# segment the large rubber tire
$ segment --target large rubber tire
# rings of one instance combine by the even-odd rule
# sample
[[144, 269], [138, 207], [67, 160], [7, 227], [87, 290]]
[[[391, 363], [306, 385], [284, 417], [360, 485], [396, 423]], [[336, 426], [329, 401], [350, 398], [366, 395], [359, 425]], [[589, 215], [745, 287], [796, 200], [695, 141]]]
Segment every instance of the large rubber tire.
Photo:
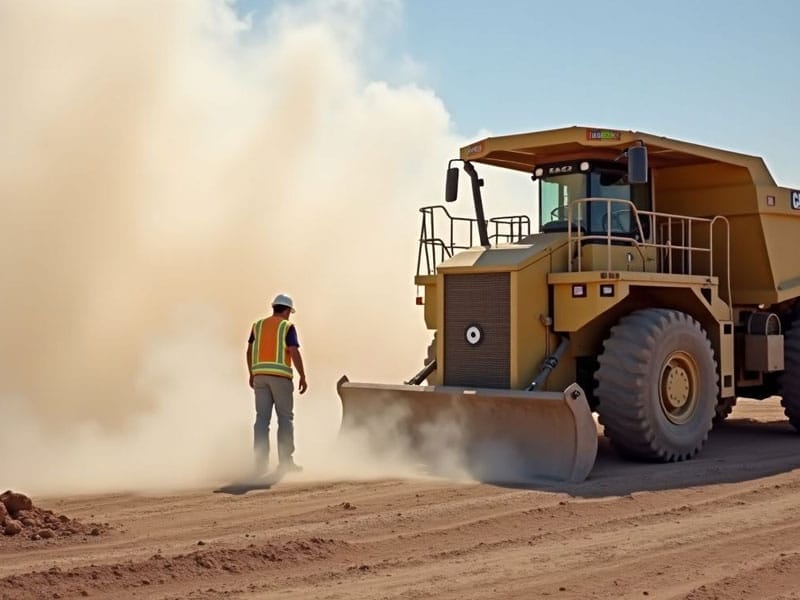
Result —
[[700, 324], [687, 314], [670, 309], [647, 309], [634, 312], [620, 320], [605, 341], [596, 376], [599, 420], [612, 444], [624, 456], [638, 459], [667, 462], [689, 459], [701, 449], [711, 428], [718, 396], [717, 369], [710, 341]]
[[795, 429], [800, 431], [800, 318], [797, 318], [786, 331], [784, 339], [784, 371], [780, 381], [781, 392], [782, 396], [781, 403], [784, 408], [784, 412]]

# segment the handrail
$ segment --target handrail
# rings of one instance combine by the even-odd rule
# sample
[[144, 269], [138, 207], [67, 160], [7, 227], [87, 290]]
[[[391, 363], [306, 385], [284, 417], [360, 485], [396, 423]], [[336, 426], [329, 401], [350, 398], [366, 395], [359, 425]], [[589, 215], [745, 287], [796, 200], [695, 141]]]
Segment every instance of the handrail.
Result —
[[[437, 266], [447, 258], [452, 257], [457, 250], [465, 250], [476, 246], [478, 219], [451, 215], [445, 206], [433, 205], [419, 208], [422, 215], [417, 266], [417, 275], [426, 274], [434, 274]], [[490, 218], [486, 221], [489, 226], [493, 226], [493, 233], [488, 236], [491, 243], [514, 243], [530, 235], [530, 218], [526, 215], [510, 215]], [[437, 235], [436, 226], [437, 217], [446, 220], [444, 235]], [[458, 224], [466, 223], [467, 231], [456, 232]], [[462, 233], [461, 237], [457, 239], [457, 233]]]
[[717, 215], [713, 218], [710, 227], [710, 244], [713, 249], [713, 239], [714, 225], [719, 222], [725, 224], [725, 253], [726, 257], [725, 272], [725, 281], [727, 292], [727, 296], [725, 300], [729, 308], [729, 320], [733, 321], [733, 304], [731, 288], [730, 265], [730, 223], [727, 217]]
[[[611, 248], [614, 242], [628, 244], [634, 247], [639, 254], [642, 261], [642, 271], [646, 267], [646, 257], [642, 248], [648, 244], [643, 242], [646, 238], [637, 209], [633, 203], [627, 200], [603, 198], [586, 198], [573, 201], [567, 206], [568, 236], [568, 248], [570, 256], [577, 255], [577, 272], [582, 272], [582, 259], [580, 248], [583, 242], [594, 240], [606, 242], [607, 250], [607, 271], [611, 271]], [[606, 216], [605, 232], [599, 234], [592, 232], [585, 235], [579, 223], [583, 207], [592, 203], [598, 204], [606, 203], [605, 217]], [[612, 203], [625, 205], [636, 222], [636, 231], [634, 235], [638, 234], [639, 240], [634, 237], [613, 235], [612, 224]], [[573, 272], [572, 260], [568, 264], [568, 271]], [[578, 234], [573, 240], [573, 231]], [[577, 252], [573, 249], [577, 243]], [[577, 220], [573, 213], [577, 212]], [[577, 221], [578, 226], [574, 227]]]
[[[727, 293], [724, 299], [729, 308], [732, 320], [730, 264], [730, 223], [723, 215], [709, 218], [640, 210], [629, 200], [606, 198], [585, 198], [571, 201], [567, 208], [567, 239], [569, 255], [577, 259], [568, 261], [568, 272], [583, 272], [580, 247], [587, 242], [606, 244], [606, 271], [612, 271], [612, 246], [621, 244], [630, 246], [641, 260], [642, 272], [646, 270], [648, 249], [654, 249], [656, 257], [656, 271], [660, 273], [724, 277], [723, 288]], [[444, 205], [433, 205], [420, 208], [422, 215], [416, 275], [434, 275], [438, 265], [458, 251], [475, 247], [477, 238], [477, 218], [452, 216]], [[492, 243], [515, 243], [530, 235], [530, 218], [526, 215], [510, 215], [491, 218], [486, 223], [494, 229], [489, 238]], [[598, 233], [589, 228], [587, 234], [581, 226], [581, 214], [590, 215], [589, 203], [605, 204], [605, 232]], [[715, 268], [714, 231], [724, 225], [724, 258], [719, 268]], [[613, 216], [621, 213], [628, 213], [631, 227], [628, 232], [613, 231]], [[694, 260], [698, 254], [708, 255], [707, 269]], [[437, 234], [436, 225], [437, 217], [445, 222], [444, 231]], [[459, 224], [465, 224], [466, 231], [461, 230], [459, 239], [456, 230]], [[707, 235], [697, 237], [707, 227]], [[596, 264], [591, 270], [600, 270]]]
[[[644, 268], [646, 259], [645, 249], [654, 248], [658, 259], [656, 266], [658, 273], [713, 276], [724, 276], [728, 295], [724, 300], [731, 308], [730, 265], [730, 227], [728, 219], [722, 216], [707, 218], [640, 210], [629, 200], [602, 198], [587, 198], [572, 201], [568, 207], [568, 248], [571, 256], [578, 257], [575, 268], [571, 259], [568, 264], [568, 272], [582, 271], [580, 246], [587, 241], [604, 242], [607, 248], [607, 271], [612, 271], [611, 248], [614, 243], [627, 244], [636, 249], [642, 259]], [[581, 214], [590, 214], [583, 206], [592, 203], [605, 205], [605, 232], [597, 233], [590, 230], [588, 234], [584, 233], [580, 223]], [[714, 229], [720, 223], [724, 223], [725, 245], [724, 264], [716, 272], [714, 256]], [[614, 235], [621, 233], [612, 231], [612, 214], [629, 211], [632, 226], [627, 235]], [[697, 253], [708, 255], [708, 270], [697, 266], [694, 258]], [[701, 227], [707, 227], [707, 245], [696, 241]], [[649, 235], [645, 236], [645, 229], [642, 225], [643, 217], [648, 224]], [[612, 211], [612, 205], [624, 207]]]

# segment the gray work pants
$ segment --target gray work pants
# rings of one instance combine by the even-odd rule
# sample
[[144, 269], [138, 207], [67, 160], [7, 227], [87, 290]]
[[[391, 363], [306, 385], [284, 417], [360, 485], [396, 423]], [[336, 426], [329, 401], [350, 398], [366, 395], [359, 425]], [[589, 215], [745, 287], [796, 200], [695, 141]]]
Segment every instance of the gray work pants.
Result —
[[254, 447], [256, 459], [260, 466], [267, 467], [269, 460], [269, 429], [273, 407], [277, 415], [278, 427], [277, 437], [279, 462], [283, 463], [287, 461], [291, 462], [294, 451], [293, 418], [293, 380], [286, 377], [267, 375], [256, 375], [253, 380], [255, 395], [256, 418], [254, 426]]

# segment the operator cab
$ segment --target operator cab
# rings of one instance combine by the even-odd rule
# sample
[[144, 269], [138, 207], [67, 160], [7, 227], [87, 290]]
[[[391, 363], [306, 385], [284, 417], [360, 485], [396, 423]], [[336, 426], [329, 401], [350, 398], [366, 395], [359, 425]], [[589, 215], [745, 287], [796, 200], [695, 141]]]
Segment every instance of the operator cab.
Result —
[[[635, 238], [640, 236], [629, 202], [639, 210], [649, 211], [653, 208], [649, 183], [630, 183], [628, 166], [612, 161], [575, 161], [563, 163], [539, 165], [534, 170], [531, 178], [539, 184], [539, 217], [540, 231], [544, 233], [568, 231], [571, 220], [573, 232], [585, 235], [610, 235]], [[575, 200], [598, 199], [575, 204]], [[645, 238], [650, 233], [645, 231]]]
[[[639, 144], [628, 147], [616, 160], [602, 159], [582, 159], [567, 162], [532, 165], [532, 180], [539, 183], [539, 227], [541, 233], [572, 232], [583, 237], [589, 243], [625, 244], [630, 242], [624, 238], [641, 242], [651, 240], [650, 219], [639, 220], [639, 211], [652, 212], [652, 200], [646, 146]], [[440, 252], [440, 260], [444, 260], [444, 255], [453, 256], [454, 251], [474, 246], [473, 232], [477, 232], [478, 243], [486, 249], [499, 242], [514, 243], [526, 240], [530, 233], [530, 218], [527, 214], [485, 219], [481, 189], [485, 183], [470, 160], [452, 159], [448, 165], [445, 194], [445, 202], [454, 202], [458, 195], [459, 169], [454, 163], [463, 162], [463, 169], [470, 179], [475, 213], [475, 218], [452, 217], [443, 206], [431, 206], [420, 209], [423, 215], [418, 271], [424, 251]], [[440, 209], [449, 221], [450, 240], [446, 241], [434, 236], [435, 209]], [[466, 246], [452, 241], [455, 222], [468, 223], [469, 241]], [[438, 261], [426, 255], [428, 274], [432, 272]], [[626, 164], [618, 162], [622, 157], [626, 157]], [[490, 225], [495, 229], [490, 236]]]

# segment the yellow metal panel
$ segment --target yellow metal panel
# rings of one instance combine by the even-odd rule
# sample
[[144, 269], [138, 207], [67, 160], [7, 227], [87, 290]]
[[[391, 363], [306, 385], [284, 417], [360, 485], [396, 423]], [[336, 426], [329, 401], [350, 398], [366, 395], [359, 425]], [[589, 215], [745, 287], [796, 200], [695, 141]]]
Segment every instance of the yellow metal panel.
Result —
[[[728, 320], [718, 321], [718, 328], [712, 329], [706, 324], [707, 332], [712, 342], [718, 364], [720, 378], [719, 382], [720, 390], [720, 394], [722, 398], [728, 398], [735, 395], [735, 355], [733, 326], [733, 322]], [[724, 333], [727, 329], [728, 333]]]
[[[627, 281], [607, 280], [586, 281], [578, 283], [565, 283], [554, 286], [554, 298], [555, 318], [554, 329], [559, 332], [573, 332], [579, 330], [599, 315], [607, 311], [626, 297], [630, 291]], [[583, 285], [586, 289], [586, 297], [573, 297], [573, 289], [574, 285]], [[610, 297], [601, 297], [600, 292], [601, 286], [613, 286], [614, 295]]]
[[[655, 272], [657, 267], [656, 258], [656, 249], [652, 247], [642, 247], [638, 250], [632, 245], [609, 245], [602, 243], [587, 243], [582, 246], [580, 266], [582, 271], [624, 271]], [[577, 271], [578, 261], [574, 258], [572, 267]]]
[[781, 301], [800, 296], [800, 209], [790, 214], [776, 214], [762, 215], [763, 233], [768, 257], [771, 265], [774, 284], [777, 291], [775, 301]]
[[550, 266], [549, 261], [546, 255], [538, 261], [511, 275], [511, 388], [520, 389], [532, 381], [542, 362], [552, 349], [548, 337], [548, 330], [544, 324], [548, 316], [547, 274]]
[[657, 273], [648, 273], [618, 271], [612, 272], [593, 272], [552, 272], [548, 277], [548, 283], [556, 284], [591, 281], [596, 281], [608, 279], [620, 279], [632, 284], [687, 288], [693, 286], [718, 286], [718, 277], [690, 275]]
[[414, 277], [414, 282], [416, 286], [436, 285], [436, 275], [418, 275]]
[[729, 216], [736, 214], [747, 214], [756, 212], [758, 205], [755, 186], [750, 172], [741, 165], [711, 163], [665, 168], [659, 170], [658, 189], [659, 212], [690, 216], [705, 217], [722, 214]]
[[521, 269], [532, 262], [539, 259], [543, 254], [567, 243], [567, 233], [544, 233], [530, 236], [524, 243], [503, 245], [490, 248], [476, 247], [461, 252], [441, 263], [437, 268], [437, 272], [468, 272], [472, 273], [509, 271]]

